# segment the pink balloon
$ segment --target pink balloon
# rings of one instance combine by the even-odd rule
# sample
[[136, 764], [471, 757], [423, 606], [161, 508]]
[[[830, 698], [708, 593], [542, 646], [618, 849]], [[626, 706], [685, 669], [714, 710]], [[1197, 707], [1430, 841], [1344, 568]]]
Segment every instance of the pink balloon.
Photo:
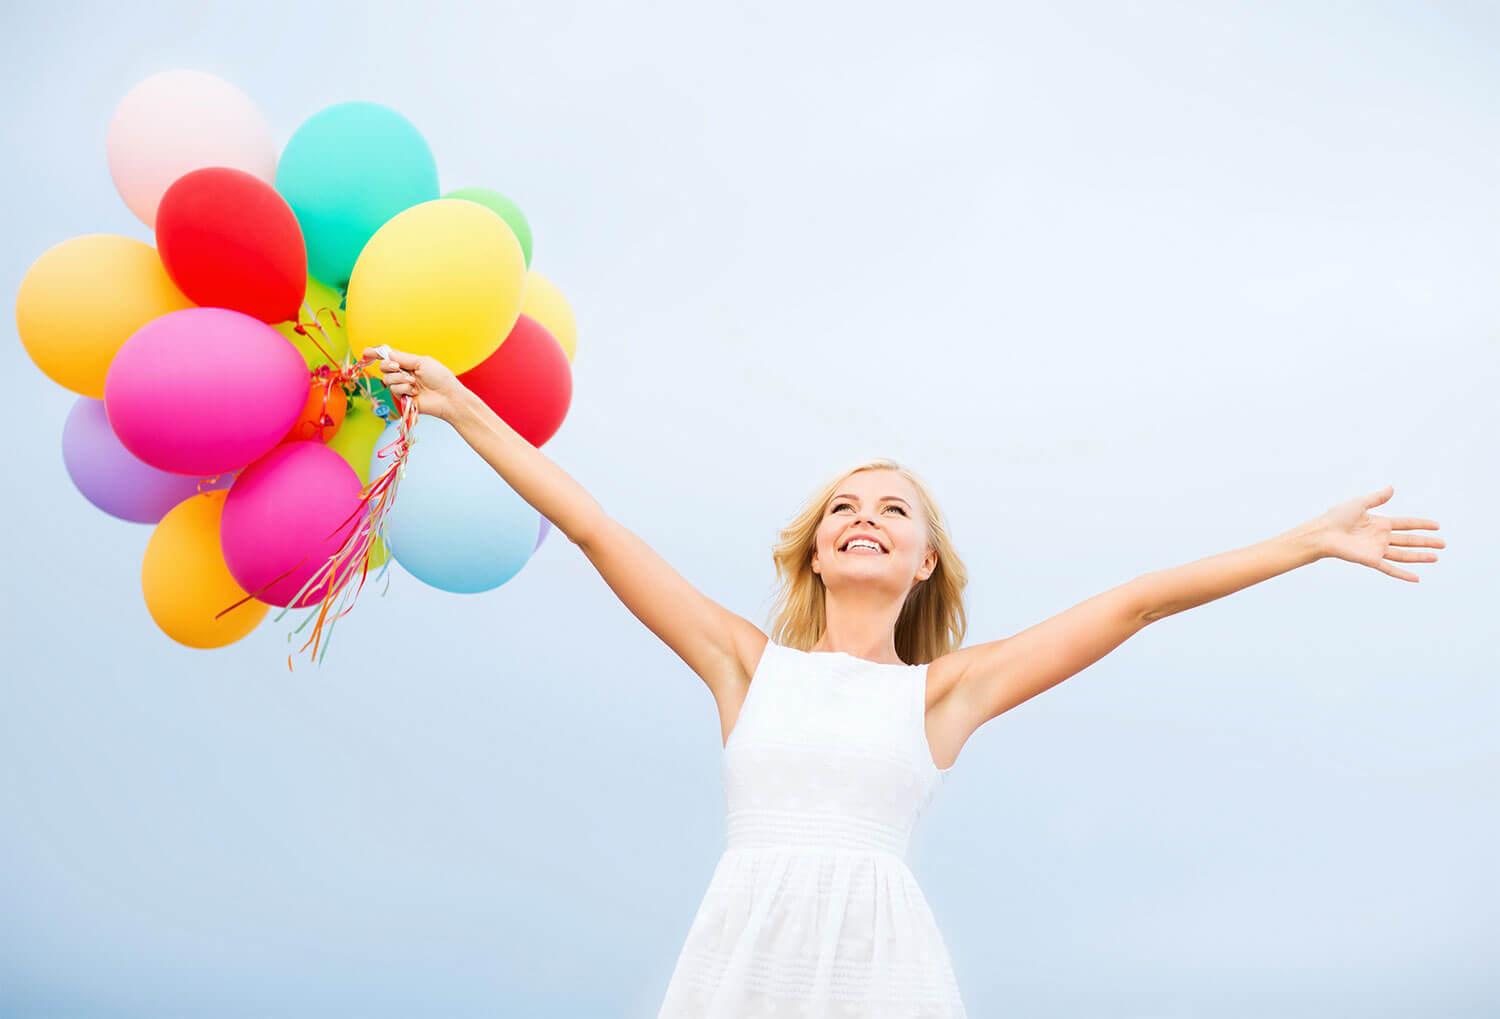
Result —
[[130, 210], [148, 226], [154, 228], [156, 210], [163, 193], [180, 175], [209, 166], [226, 166], [242, 170], [273, 184], [278, 157], [276, 143], [267, 121], [247, 95], [228, 82], [209, 73], [177, 69], [152, 75], [131, 88], [119, 103], [108, 127], [107, 158], [113, 181]]
[[275, 447], [297, 420], [307, 399], [309, 372], [299, 351], [272, 327], [242, 312], [212, 307], [183, 309], [153, 319], [129, 337], [112, 360], [106, 377], [104, 399], [109, 423], [123, 445], [140, 460], [162, 470], [183, 474], [214, 475], [243, 467]]
[[[261, 601], [287, 607], [297, 593], [358, 528], [362, 534], [368, 525], [360, 504], [361, 482], [342, 455], [314, 440], [283, 444], [243, 470], [229, 490], [220, 524], [221, 545], [228, 568], [241, 587]], [[328, 589], [327, 573], [294, 607], [319, 603]]]

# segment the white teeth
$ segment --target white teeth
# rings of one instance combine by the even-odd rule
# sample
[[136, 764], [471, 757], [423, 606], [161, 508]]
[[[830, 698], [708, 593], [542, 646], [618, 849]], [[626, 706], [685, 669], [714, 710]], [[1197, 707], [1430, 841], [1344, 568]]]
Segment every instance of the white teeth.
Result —
[[872, 542], [862, 539], [856, 539], [848, 544], [846, 551], [861, 547], [870, 549], [877, 552], [882, 551], [878, 545]]

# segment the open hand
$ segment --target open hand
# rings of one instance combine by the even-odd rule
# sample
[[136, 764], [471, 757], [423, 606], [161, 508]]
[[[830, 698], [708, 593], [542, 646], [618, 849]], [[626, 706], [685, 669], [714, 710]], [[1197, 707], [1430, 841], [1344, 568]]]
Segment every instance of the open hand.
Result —
[[[459, 395], [467, 390], [453, 373], [434, 357], [413, 354], [391, 349], [389, 358], [379, 361], [382, 382], [387, 386], [394, 397], [409, 397], [416, 400], [418, 412], [447, 420], [458, 403]], [[380, 351], [373, 347], [363, 350], [363, 357], [380, 359]]]
[[1413, 582], [1420, 581], [1416, 574], [1393, 566], [1388, 561], [1413, 563], [1438, 561], [1437, 552], [1406, 551], [1409, 547], [1444, 548], [1446, 543], [1434, 536], [1401, 533], [1415, 529], [1436, 530], [1440, 527], [1436, 521], [1413, 517], [1384, 517], [1371, 514], [1366, 511], [1388, 501], [1395, 491], [1392, 485], [1370, 495], [1353, 498], [1330, 509], [1320, 518], [1322, 547], [1326, 555], [1371, 567], [1396, 578]]

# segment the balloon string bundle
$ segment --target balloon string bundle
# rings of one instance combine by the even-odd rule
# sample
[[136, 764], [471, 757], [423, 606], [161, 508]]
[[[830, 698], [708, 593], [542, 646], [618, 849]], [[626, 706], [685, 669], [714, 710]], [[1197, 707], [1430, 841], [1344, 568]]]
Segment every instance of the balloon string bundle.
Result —
[[[354, 528], [344, 542], [310, 578], [276, 617], [277, 621], [326, 581], [327, 586], [315, 610], [288, 636], [289, 640], [316, 619], [311, 633], [298, 652], [311, 648], [310, 657], [320, 664], [337, 620], [348, 614], [363, 587], [369, 571], [369, 555], [377, 540], [384, 541], [386, 519], [394, 504], [397, 485], [405, 473], [405, 466], [413, 440], [410, 433], [417, 419], [416, 401], [402, 396], [398, 433], [395, 439], [376, 452], [378, 460], [391, 456], [391, 465], [362, 492], [357, 508], [326, 537], [331, 537], [357, 517], [363, 517], [361, 525]], [[359, 584], [350, 588], [356, 568], [359, 573]], [[381, 568], [380, 574], [385, 575], [389, 565], [389, 560]], [[289, 671], [292, 656], [288, 655]]]
[[[403, 396], [397, 400], [399, 417], [396, 437], [376, 452], [377, 459], [392, 461], [382, 474], [363, 488], [356, 508], [323, 539], [332, 538], [357, 518], [362, 520], [274, 618], [279, 621], [294, 607], [310, 608], [312, 593], [322, 587], [322, 597], [301, 624], [288, 635], [288, 641], [314, 621], [312, 632], [297, 653], [311, 649], [310, 657], [320, 665], [329, 645], [334, 624], [351, 610], [369, 574], [369, 556], [377, 541], [384, 543], [386, 518], [394, 505], [396, 489], [405, 472], [405, 466], [413, 440], [411, 433], [419, 415], [415, 399]], [[323, 380], [325, 421], [327, 400], [334, 386], [360, 390], [370, 397], [378, 415], [386, 417], [389, 411], [368, 387], [364, 369], [380, 358], [363, 358], [356, 362], [343, 364], [336, 371], [322, 365], [311, 374]], [[310, 556], [304, 556], [298, 563], [215, 615], [219, 618], [247, 602], [299, 569]], [[299, 322], [296, 330], [317, 343], [317, 339]], [[309, 309], [315, 327], [322, 333], [322, 324]], [[389, 557], [376, 578], [387, 575]], [[388, 348], [381, 347], [381, 356], [388, 356]], [[292, 656], [288, 654], [288, 669], [292, 670]], [[330, 308], [324, 310], [338, 324]], [[352, 585], [357, 570], [359, 583]]]

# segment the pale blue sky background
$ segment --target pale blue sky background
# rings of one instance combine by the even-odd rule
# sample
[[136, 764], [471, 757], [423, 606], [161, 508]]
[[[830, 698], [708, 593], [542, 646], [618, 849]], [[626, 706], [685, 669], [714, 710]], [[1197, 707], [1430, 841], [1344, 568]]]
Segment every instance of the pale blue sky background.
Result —
[[[288, 4], [16, 5], [1, 20], [8, 293], [50, 245], [92, 231], [151, 238], [113, 191], [103, 141], [115, 102], [154, 71], [195, 67], [234, 81], [261, 106], [282, 144], [307, 115], [347, 98], [387, 103], [417, 124], [436, 153], [443, 186], [491, 185], [519, 201], [536, 230], [535, 266], [560, 285], [581, 323], [571, 416], [544, 450], [710, 596], [765, 626], [775, 532], [832, 470], [867, 453], [906, 461], [935, 487], [971, 573], [969, 642], [1001, 638], [1133, 576], [1266, 539], [1348, 498], [1395, 484], [1386, 512], [1438, 518], [1449, 547], [1416, 585], [1337, 561], [1325, 561], [1152, 626], [1092, 668], [980, 728], [920, 828], [912, 857], [974, 1017], [1480, 1017], [1500, 1013], [1495, 634], [1497, 370], [1500, 366], [1500, 16], [1486, 3], [790, 4]], [[60, 430], [74, 398], [36, 370], [11, 332], [0, 742], [0, 1014], [8, 1016], [652, 1016], [723, 843], [718, 716], [703, 684], [620, 605], [577, 549], [553, 535], [516, 579], [484, 596], [445, 595], [402, 573], [341, 623], [323, 668], [285, 669], [289, 617], [224, 650], [194, 653], [159, 634], [142, 603], [138, 568], [151, 527], [109, 519], [75, 491], [60, 461]]]

